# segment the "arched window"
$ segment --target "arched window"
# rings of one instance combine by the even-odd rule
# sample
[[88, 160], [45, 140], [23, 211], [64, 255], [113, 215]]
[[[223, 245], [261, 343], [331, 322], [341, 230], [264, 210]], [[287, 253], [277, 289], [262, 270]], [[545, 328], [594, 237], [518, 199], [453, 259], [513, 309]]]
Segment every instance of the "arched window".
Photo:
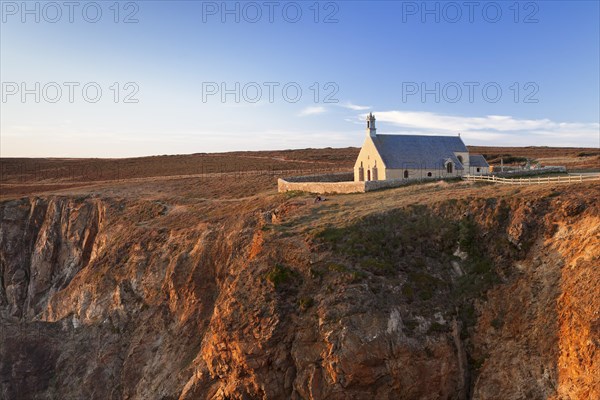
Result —
[[409, 173], [408, 170], [405, 170], [404, 173], [404, 177], [405, 179], [409, 177]]
[[457, 157], [461, 164], [463, 164], [463, 157], [460, 155], [458, 156]]
[[448, 162], [447, 165], [447, 173], [452, 173], [453, 171], [453, 167], [452, 162]]
[[478, 174], [480, 172], [480, 168], [478, 166], [477, 170]]
[[367, 172], [367, 181], [371, 181], [371, 172], [369, 169]]
[[431, 177], [432, 175], [431, 171], [430, 173], [429, 171], [427, 174], [428, 177]]

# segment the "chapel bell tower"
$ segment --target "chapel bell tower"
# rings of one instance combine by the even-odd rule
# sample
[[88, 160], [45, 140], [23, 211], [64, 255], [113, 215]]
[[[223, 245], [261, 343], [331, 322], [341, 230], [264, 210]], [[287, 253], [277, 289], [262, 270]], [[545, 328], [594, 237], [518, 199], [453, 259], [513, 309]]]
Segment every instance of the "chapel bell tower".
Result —
[[376, 121], [375, 117], [371, 112], [367, 117], [366, 122], [367, 120], [367, 134], [371, 137], [375, 137], [376, 135], [376, 128], [375, 121]]

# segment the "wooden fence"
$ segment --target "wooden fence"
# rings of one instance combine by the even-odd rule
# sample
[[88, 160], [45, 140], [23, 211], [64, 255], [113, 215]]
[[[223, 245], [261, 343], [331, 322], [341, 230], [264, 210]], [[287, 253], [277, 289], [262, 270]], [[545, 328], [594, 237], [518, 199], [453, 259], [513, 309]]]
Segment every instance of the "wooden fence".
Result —
[[595, 175], [577, 175], [555, 176], [543, 176], [523, 178], [503, 178], [495, 176], [483, 175], [478, 176], [474, 175], [467, 175], [463, 176], [463, 179], [469, 181], [482, 181], [514, 185], [548, 184], [549, 183], [576, 183], [581, 182], [596, 181], [600, 180], [600, 174]]

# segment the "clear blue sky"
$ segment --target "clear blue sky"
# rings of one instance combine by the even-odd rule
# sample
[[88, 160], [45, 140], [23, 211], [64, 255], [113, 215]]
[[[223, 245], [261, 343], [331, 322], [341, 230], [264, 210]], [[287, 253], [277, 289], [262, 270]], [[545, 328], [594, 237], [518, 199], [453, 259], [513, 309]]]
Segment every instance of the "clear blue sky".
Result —
[[[497, 145], [600, 146], [600, 10], [598, 1], [478, 1], [471, 9], [463, 2], [348, 1], [326, 2], [249, 2], [223, 2], [169, 1], [105, 2], [80, 2], [71, 10], [59, 1], [60, 10], [46, 2], [28, 2], [26, 11], [20, 2], [2, 1], [0, 78], [2, 85], [0, 156], [111, 157], [240, 150], [360, 146], [364, 136], [364, 114], [373, 111], [378, 119], [378, 133], [412, 133], [453, 135], [460, 132], [466, 144]], [[221, 99], [221, 84], [232, 92]], [[73, 102], [69, 98], [69, 86], [64, 82], [72, 82]], [[137, 103], [123, 102], [129, 93]], [[103, 15], [96, 17], [97, 3]]]

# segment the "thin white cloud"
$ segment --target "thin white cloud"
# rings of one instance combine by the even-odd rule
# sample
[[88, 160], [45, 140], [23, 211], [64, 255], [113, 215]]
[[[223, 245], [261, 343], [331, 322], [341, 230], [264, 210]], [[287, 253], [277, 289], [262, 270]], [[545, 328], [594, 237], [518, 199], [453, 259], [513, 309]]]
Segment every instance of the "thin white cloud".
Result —
[[350, 118], [344, 118], [344, 121], [352, 124], [357, 125], [364, 126], [365, 122], [364, 123], [364, 119]]
[[[524, 146], [528, 145], [551, 146], [597, 146], [600, 138], [600, 123], [557, 122], [547, 119], [520, 119], [509, 116], [491, 115], [480, 117], [469, 117], [445, 115], [427, 112], [384, 111], [376, 113], [376, 120], [403, 128], [401, 133], [440, 135], [455, 135], [459, 132], [470, 143], [483, 143], [499, 145], [511, 145]], [[364, 120], [364, 114], [359, 117]]]
[[341, 107], [355, 111], [362, 111], [367, 110], [372, 108], [369, 106], [363, 106], [354, 104], [350, 102], [345, 102], [344, 103], [340, 103], [336, 104], [339, 105]]
[[326, 112], [327, 111], [325, 107], [319, 106], [309, 106], [311, 107], [307, 107], [300, 111], [299, 116], [306, 116], [322, 114]]

